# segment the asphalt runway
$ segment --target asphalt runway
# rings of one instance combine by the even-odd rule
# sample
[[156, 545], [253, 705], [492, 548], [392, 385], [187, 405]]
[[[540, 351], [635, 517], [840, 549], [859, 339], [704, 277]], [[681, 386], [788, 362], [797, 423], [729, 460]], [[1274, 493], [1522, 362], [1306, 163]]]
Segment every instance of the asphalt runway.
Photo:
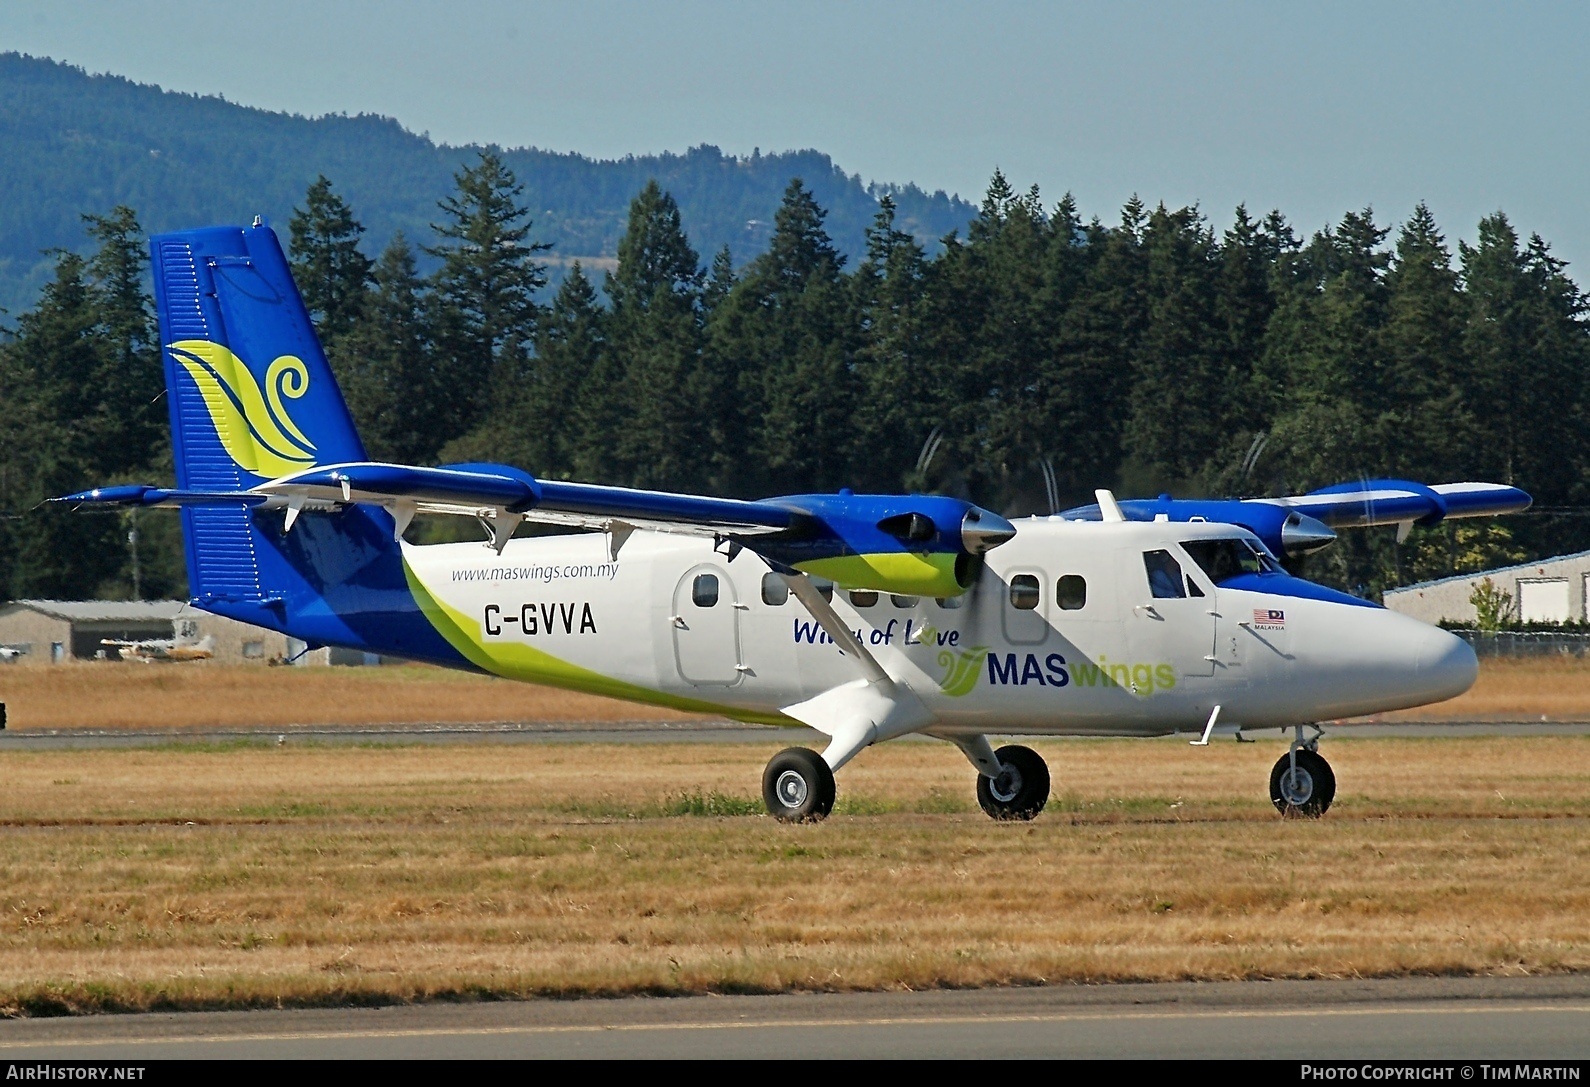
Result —
[[588, 1058], [1256, 1058], [1302, 1060], [1418, 1059], [1463, 1062], [1514, 1060], [1581, 1061], [1590, 1057], [1590, 977], [1194, 983], [889, 993], [814, 994], [418, 1005], [385, 1008], [157, 1014], [0, 1022], [0, 1061], [55, 1059], [122, 1061], [213, 1058], [372, 1058], [401, 1059]]
[[[0, 751], [145, 747], [178, 744], [267, 743], [369, 744], [490, 743], [784, 743], [821, 748], [828, 737], [810, 728], [753, 725], [717, 720], [695, 721], [569, 722], [499, 722], [468, 725], [409, 723], [352, 726], [200, 727], [169, 729], [37, 729], [0, 731]], [[1327, 726], [1327, 738], [1590, 735], [1590, 722], [1438, 722], [1353, 723]], [[1284, 730], [1269, 729], [1249, 732], [1250, 740], [1284, 742]], [[908, 736], [892, 742], [944, 742], [925, 737]], [[1163, 742], [1192, 737], [1191, 733], [1170, 737], [1152, 737]], [[1215, 743], [1234, 742], [1228, 737], [1217, 737]]]

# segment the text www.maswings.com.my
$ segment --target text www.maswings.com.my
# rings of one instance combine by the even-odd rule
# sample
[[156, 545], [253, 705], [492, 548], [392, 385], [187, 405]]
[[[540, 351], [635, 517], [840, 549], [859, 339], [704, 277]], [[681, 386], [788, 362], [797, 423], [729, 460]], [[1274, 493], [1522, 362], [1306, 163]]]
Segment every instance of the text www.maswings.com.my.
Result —
[[468, 581], [496, 582], [513, 581], [532, 581], [546, 583], [562, 580], [611, 580], [617, 576], [618, 563], [589, 564], [506, 566], [508, 565], [452, 570], [453, 582]]

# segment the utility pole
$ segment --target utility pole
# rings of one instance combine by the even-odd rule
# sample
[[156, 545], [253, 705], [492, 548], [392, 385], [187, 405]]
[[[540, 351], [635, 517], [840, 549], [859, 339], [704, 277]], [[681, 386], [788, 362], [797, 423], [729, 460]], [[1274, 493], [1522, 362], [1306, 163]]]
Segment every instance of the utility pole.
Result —
[[127, 541], [130, 546], [132, 579], [132, 596], [134, 600], [142, 600], [140, 570], [137, 545], [138, 543], [137, 510], [129, 510], [130, 528], [127, 535]]

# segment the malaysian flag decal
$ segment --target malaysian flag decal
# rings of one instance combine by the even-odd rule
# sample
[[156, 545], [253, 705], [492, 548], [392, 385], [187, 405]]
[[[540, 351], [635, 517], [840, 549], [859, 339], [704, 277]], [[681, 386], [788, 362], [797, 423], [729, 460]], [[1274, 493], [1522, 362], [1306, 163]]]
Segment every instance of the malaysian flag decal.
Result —
[[1255, 609], [1253, 613], [1253, 620], [1255, 627], [1266, 629], [1285, 629], [1285, 615], [1283, 610], [1277, 609]]

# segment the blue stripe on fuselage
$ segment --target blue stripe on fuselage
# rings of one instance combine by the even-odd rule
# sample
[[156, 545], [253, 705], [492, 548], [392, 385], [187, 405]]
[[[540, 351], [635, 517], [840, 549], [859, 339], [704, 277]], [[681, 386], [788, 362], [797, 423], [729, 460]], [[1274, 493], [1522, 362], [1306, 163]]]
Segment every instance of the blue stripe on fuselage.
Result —
[[1235, 589], [1271, 595], [1307, 599], [1372, 608], [1381, 608], [1380, 604], [1283, 573], [1266, 573], [1262, 574], [1242, 574], [1219, 582], [1219, 589]]

